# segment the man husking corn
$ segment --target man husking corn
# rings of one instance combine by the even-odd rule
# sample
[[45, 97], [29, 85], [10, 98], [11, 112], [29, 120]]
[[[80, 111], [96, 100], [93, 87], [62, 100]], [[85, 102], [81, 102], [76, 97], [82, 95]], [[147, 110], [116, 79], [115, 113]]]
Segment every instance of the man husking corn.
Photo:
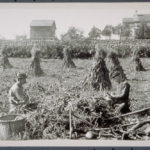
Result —
[[9, 112], [12, 113], [19, 113], [17, 112], [21, 109], [22, 105], [23, 107], [24, 105], [29, 103], [29, 98], [26, 94], [23, 88], [23, 86], [26, 82], [27, 75], [24, 73], [18, 73], [17, 76], [17, 80], [15, 84], [10, 88], [9, 93], [9, 99], [10, 107]]

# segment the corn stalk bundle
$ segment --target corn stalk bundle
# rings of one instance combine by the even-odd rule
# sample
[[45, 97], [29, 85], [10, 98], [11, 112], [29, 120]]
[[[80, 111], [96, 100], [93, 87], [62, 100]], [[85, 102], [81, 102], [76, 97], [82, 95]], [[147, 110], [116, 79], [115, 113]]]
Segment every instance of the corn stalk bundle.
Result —
[[95, 52], [96, 50], [95, 55], [95, 59], [97, 62], [100, 58], [105, 59], [107, 55], [106, 50], [105, 52], [106, 47], [105, 45], [105, 49], [103, 44], [103, 46], [98, 44], [95, 46]]
[[110, 90], [111, 88], [111, 82], [109, 78], [109, 72], [106, 66], [104, 59], [100, 58], [98, 58], [100, 59], [96, 61], [92, 69], [91, 70], [90, 75], [87, 77], [85, 82], [83, 83], [84, 87], [91, 87], [95, 90], [101, 90], [99, 91]]
[[76, 68], [76, 67], [72, 59], [69, 51], [68, 48], [64, 48], [63, 52], [64, 56], [63, 61], [63, 66], [67, 68]]
[[133, 62], [135, 71], [146, 71], [142, 64], [142, 63], [140, 59], [139, 53], [140, 49], [140, 46], [138, 45], [137, 44], [134, 48], [132, 60]]
[[34, 76], [39, 76], [43, 75], [44, 72], [43, 71], [41, 68], [40, 63], [40, 58], [39, 54], [40, 56], [40, 52], [36, 46], [34, 46], [32, 50], [32, 58], [30, 66], [31, 74]]
[[146, 71], [142, 64], [141, 59], [140, 61], [139, 55], [138, 57], [137, 55], [133, 57], [134, 67], [135, 65], [135, 71]]
[[142, 64], [141, 59], [140, 61], [139, 50], [139, 46], [135, 46], [135, 48], [133, 54], [132, 60], [134, 64], [135, 71], [146, 71]]
[[110, 67], [111, 65], [110, 70], [110, 79], [112, 79], [117, 82], [120, 83], [126, 80], [126, 76], [122, 67], [120, 64], [117, 54], [114, 52], [110, 52], [110, 55], [109, 53], [108, 57], [110, 61]]
[[6, 51], [5, 50], [5, 46], [2, 50], [1, 55], [2, 53], [1, 64], [1, 65], [3, 69], [11, 68], [14, 67], [10, 64]]

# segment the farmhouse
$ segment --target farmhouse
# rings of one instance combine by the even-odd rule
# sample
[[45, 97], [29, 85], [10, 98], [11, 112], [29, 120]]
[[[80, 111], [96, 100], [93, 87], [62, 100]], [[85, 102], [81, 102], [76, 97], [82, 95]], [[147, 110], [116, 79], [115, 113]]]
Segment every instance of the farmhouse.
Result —
[[123, 18], [122, 23], [128, 25], [129, 25], [130, 29], [131, 27], [132, 33], [133, 38], [135, 35], [135, 30], [138, 26], [139, 25], [142, 23], [146, 23], [149, 27], [150, 25], [150, 14], [138, 14], [138, 12], [136, 11], [132, 18]]
[[55, 36], [56, 25], [54, 20], [32, 20], [32, 22], [30, 24], [30, 39], [33, 40], [46, 40], [53, 39]]

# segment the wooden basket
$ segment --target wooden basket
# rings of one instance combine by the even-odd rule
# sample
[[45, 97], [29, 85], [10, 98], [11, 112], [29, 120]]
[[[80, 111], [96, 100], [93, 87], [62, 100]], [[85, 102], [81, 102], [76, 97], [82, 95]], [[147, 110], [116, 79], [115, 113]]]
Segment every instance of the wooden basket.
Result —
[[25, 127], [25, 118], [21, 118], [16, 120], [15, 121], [16, 117], [21, 117], [21, 115], [6, 115], [1, 117], [0, 118], [0, 139], [2, 140], [6, 140], [10, 139], [14, 136], [19, 135], [19, 133], [22, 133], [24, 131]]

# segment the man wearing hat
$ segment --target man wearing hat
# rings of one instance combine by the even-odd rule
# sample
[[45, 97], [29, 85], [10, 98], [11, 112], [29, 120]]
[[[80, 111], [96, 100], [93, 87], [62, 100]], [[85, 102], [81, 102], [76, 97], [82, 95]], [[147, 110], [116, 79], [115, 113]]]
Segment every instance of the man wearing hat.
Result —
[[17, 113], [22, 106], [29, 103], [29, 98], [24, 91], [23, 86], [26, 82], [27, 75], [24, 73], [18, 73], [17, 76], [17, 80], [15, 84], [10, 88], [9, 93], [9, 99], [10, 107], [9, 112], [12, 113]]

